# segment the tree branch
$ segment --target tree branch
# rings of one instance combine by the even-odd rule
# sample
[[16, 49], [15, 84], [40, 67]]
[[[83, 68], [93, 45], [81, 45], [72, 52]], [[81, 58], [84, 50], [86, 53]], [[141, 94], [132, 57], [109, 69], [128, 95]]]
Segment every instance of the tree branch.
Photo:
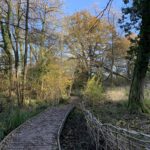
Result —
[[22, 29], [22, 30], [26, 30], [25, 29], [17, 25], [4, 21], [1, 21], [0, 19], [0, 23], [9, 24], [11, 26]]
[[[113, 71], [112, 73], [125, 79], [129, 81], [130, 81], [132, 80], [127, 77], [118, 73]], [[103, 67], [106, 71], [111, 72], [111, 69], [108, 68], [104, 66]]]
[[90, 32], [95, 28], [97, 24], [99, 19], [102, 18], [105, 12], [108, 8], [109, 7], [110, 7], [113, 1], [114, 0], [109, 0], [105, 8], [96, 16], [96, 20], [93, 25], [92, 25], [88, 31], [89, 32]]

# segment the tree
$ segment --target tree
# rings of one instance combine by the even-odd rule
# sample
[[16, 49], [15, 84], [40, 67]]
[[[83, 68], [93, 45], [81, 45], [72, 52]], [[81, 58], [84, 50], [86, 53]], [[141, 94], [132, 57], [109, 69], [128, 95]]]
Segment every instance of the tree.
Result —
[[103, 55], [108, 46], [108, 44], [107, 44], [110, 39], [110, 26], [106, 20], [105, 19], [98, 22], [96, 27], [91, 31], [93, 32], [88, 32], [88, 30], [96, 20], [96, 17], [91, 15], [88, 11], [82, 11], [74, 14], [73, 15], [66, 18], [67, 22], [66, 29], [65, 41], [67, 49], [69, 50], [73, 57], [73, 58], [78, 60], [77, 64], [78, 64], [77, 70], [76, 70], [75, 74], [79, 76], [78, 80], [82, 85], [80, 86], [83, 86], [88, 80], [88, 78], [92, 77], [92, 76], [95, 71], [94, 67], [95, 68], [97, 68], [103, 60], [102, 54]]
[[[110, 10], [109, 12], [109, 16], [108, 21], [110, 25], [111, 28], [110, 29], [111, 36], [109, 44], [110, 44], [108, 53], [107, 54], [107, 58], [109, 62], [109, 66], [107, 65], [110, 70], [110, 74], [109, 76], [111, 81], [111, 85], [113, 85], [114, 80], [113, 76], [115, 73], [116, 72], [119, 76], [119, 70], [127, 69], [124, 67], [124, 63], [128, 64], [127, 63], [125, 58], [127, 54], [127, 50], [128, 51], [130, 45], [130, 41], [126, 38], [123, 37], [119, 31], [117, 31], [118, 25], [118, 19], [119, 17], [118, 12], [113, 11], [115, 10]], [[128, 75], [126, 76], [123, 77], [128, 81], [130, 80], [130, 78]], [[129, 70], [128, 67], [127, 70]], [[109, 67], [110, 66], [112, 67]], [[114, 71], [115, 70], [117, 71]]]
[[[1, 15], [3, 14], [0, 15], [0, 19], [4, 21], [3, 23], [2, 21], [0, 22], [1, 26], [1, 31], [2, 35], [3, 43], [1, 47], [3, 50], [4, 48], [5, 53], [7, 54], [9, 66], [9, 102], [12, 98], [12, 81], [13, 83], [12, 78], [12, 68], [13, 70], [12, 65], [13, 61], [12, 52], [12, 47], [10, 29], [10, 24], [11, 8], [11, 2], [7, 1], [5, 2], [7, 3], [2, 2], [3, 5], [4, 3], [4, 10], [6, 10], [5, 14]], [[4, 23], [7, 22], [7, 24]]]
[[[45, 58], [45, 54], [52, 54], [52, 56], [57, 55], [59, 44], [58, 31], [56, 32], [57, 28], [58, 30], [57, 22], [61, 4], [59, 0], [54, 1], [52, 0], [45, 1], [41, 0], [37, 1], [31, 0], [24, 0], [26, 1], [18, 0], [1, 0], [0, 3], [0, 57], [2, 58], [0, 62], [0, 68], [1, 68], [0, 72], [4, 78], [3, 79], [7, 80], [7, 88], [5, 87], [4, 89], [8, 89], [4, 92], [9, 94], [9, 99], [11, 99], [12, 92], [14, 96], [18, 101], [18, 105], [23, 105], [23, 101], [24, 101], [28, 92], [30, 85], [28, 81], [27, 73], [29, 68], [33, 66], [38, 62], [44, 62]], [[7, 78], [9, 78], [9, 83], [7, 79]]]
[[21, 103], [19, 104], [23, 105], [24, 99], [24, 95], [25, 83], [27, 71], [27, 62], [28, 48], [28, 28], [29, 24], [28, 26], [29, 18], [29, 4], [30, 4], [29, 0], [27, 0], [26, 4], [26, 8], [25, 23], [25, 43], [24, 41], [25, 45], [24, 58], [23, 73], [22, 71], [23, 76], [22, 83], [22, 92]]
[[[129, 101], [128, 105], [130, 110], [133, 112], [137, 112], [138, 111], [143, 112], [147, 112], [148, 110], [144, 104], [144, 83], [147, 71], [148, 71], [148, 67], [150, 58], [150, 21], [149, 17], [150, 13], [150, 1], [148, 0], [142, 0], [136, 1], [138, 0], [133, 0], [132, 5], [131, 7], [124, 8], [123, 11], [124, 15], [122, 17], [121, 23], [123, 23], [123, 26], [125, 30], [129, 35], [133, 29], [132, 27], [135, 27], [136, 30], [140, 32], [139, 33], [138, 40], [136, 41], [138, 44], [138, 46], [134, 49], [136, 56], [136, 57], [133, 76], [131, 86], [130, 88]], [[130, 19], [131, 22], [128, 22], [124, 23], [124, 22], [129, 15]], [[127, 4], [131, 1], [127, 0], [125, 0], [123, 1]]]

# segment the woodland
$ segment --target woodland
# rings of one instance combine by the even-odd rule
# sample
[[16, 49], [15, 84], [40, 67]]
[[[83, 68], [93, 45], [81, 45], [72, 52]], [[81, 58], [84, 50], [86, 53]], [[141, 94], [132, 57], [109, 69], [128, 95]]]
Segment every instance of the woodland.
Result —
[[[63, 105], [71, 103], [70, 97], [77, 96], [81, 99], [79, 103], [84, 103], [91, 112], [104, 123], [108, 123], [125, 128], [130, 128], [137, 131], [140, 131], [146, 134], [150, 134], [150, 76], [150, 0], [123, 0], [124, 6], [121, 14], [114, 8], [112, 8], [113, 0], [107, 0], [106, 6], [102, 9], [97, 6], [93, 6], [92, 10], [81, 10], [69, 15], [64, 14], [63, 9], [65, 2], [58, 0], [0, 0], [0, 140], [17, 127], [28, 119], [36, 115], [49, 107]], [[82, 116], [78, 111], [71, 116], [80, 116], [82, 119]], [[66, 126], [69, 127], [63, 132], [65, 133], [74, 122]], [[85, 120], [76, 118], [77, 121]]]

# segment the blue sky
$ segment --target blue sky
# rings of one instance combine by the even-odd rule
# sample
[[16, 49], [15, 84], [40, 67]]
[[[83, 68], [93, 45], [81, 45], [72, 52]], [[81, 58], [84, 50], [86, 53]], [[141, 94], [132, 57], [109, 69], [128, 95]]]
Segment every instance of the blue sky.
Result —
[[[106, 5], [108, 1], [109, 0], [64, 0], [64, 8], [65, 14], [69, 14], [68, 15], [80, 10], [87, 9], [91, 11], [94, 10], [94, 5], [97, 5], [98, 8], [103, 9]], [[114, 9], [120, 11], [121, 13], [121, 7], [124, 6], [123, 1], [124, 0], [113, 0], [113, 7]]]

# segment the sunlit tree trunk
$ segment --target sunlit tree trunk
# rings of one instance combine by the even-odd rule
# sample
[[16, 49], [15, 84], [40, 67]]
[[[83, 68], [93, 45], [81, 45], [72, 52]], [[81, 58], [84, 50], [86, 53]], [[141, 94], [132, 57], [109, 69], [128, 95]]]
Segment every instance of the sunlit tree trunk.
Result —
[[112, 32], [112, 39], [111, 52], [111, 71], [110, 75], [111, 81], [111, 86], [113, 86], [113, 74], [114, 60], [114, 36]]
[[29, 0], [27, 0], [26, 12], [25, 27], [25, 45], [24, 60], [23, 74], [22, 89], [22, 94], [21, 105], [22, 107], [24, 102], [25, 88], [26, 77], [27, 71], [27, 62], [28, 48], [28, 28], [29, 14]]

